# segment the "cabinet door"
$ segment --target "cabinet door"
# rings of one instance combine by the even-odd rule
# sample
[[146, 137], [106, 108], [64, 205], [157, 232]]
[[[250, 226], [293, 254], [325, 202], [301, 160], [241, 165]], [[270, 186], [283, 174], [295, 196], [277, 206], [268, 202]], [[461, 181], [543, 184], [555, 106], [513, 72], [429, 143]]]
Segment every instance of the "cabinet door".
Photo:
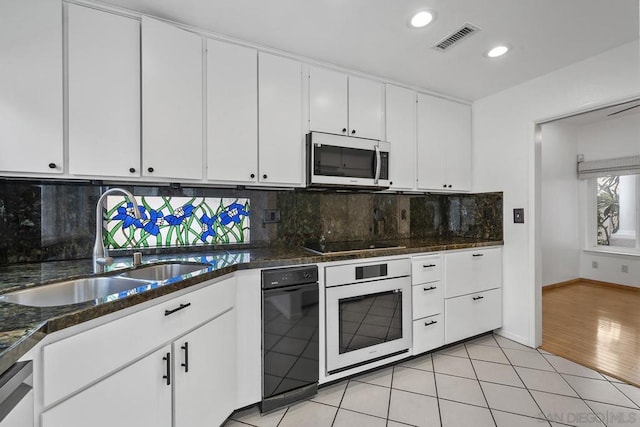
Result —
[[200, 36], [159, 21], [142, 16], [142, 114], [143, 140], [142, 151], [144, 176], [163, 178], [194, 179], [202, 179], [203, 117], [202, 40]]
[[0, 4], [0, 150], [0, 171], [14, 172], [63, 173], [62, 52], [62, 8], [60, 0], [3, 0]]
[[302, 68], [300, 62], [260, 52], [259, 57], [259, 155], [260, 181], [265, 183], [298, 186], [303, 185], [303, 157], [304, 137], [302, 129]]
[[171, 386], [163, 376], [167, 376], [167, 361], [163, 360], [172, 349], [167, 345], [127, 367], [55, 406], [42, 414], [41, 427], [111, 427], [121, 425], [167, 427], [171, 427]]
[[383, 84], [358, 77], [350, 76], [348, 82], [348, 90], [349, 94], [348, 103], [348, 108], [349, 136], [351, 136], [381, 140], [383, 132], [382, 107], [382, 96]]
[[[14, 403], [15, 393], [22, 394], [23, 390], [20, 388], [28, 389], [28, 385], [22, 384], [14, 393], [8, 397], [5, 397], [3, 404], [0, 404], [0, 417], [4, 417], [0, 421], [0, 427], [34, 427], [34, 393], [33, 389], [29, 390], [18, 401]], [[8, 405], [15, 405], [10, 408], [6, 407]], [[8, 413], [4, 412], [9, 409]]]
[[399, 190], [407, 190], [414, 189], [416, 185], [415, 169], [416, 163], [416, 93], [410, 90], [391, 85], [386, 85], [386, 139], [391, 145], [391, 151], [389, 161], [389, 174], [391, 181], [390, 189]]
[[413, 354], [415, 355], [440, 347], [444, 344], [444, 325], [442, 314], [432, 316], [413, 321]]
[[450, 121], [448, 133], [446, 152], [446, 176], [447, 186], [451, 185], [451, 190], [464, 191], [471, 191], [471, 106], [449, 101], [445, 108]]
[[127, 177], [140, 177], [140, 23], [136, 20], [68, 3], [68, 70], [69, 170], [70, 174]]
[[445, 301], [445, 344], [451, 343], [476, 335], [499, 328], [502, 324], [502, 299], [501, 288], [491, 290], [473, 294], [447, 299]]
[[236, 372], [235, 311], [231, 310], [202, 326], [173, 343], [175, 359], [175, 394], [174, 398], [175, 418], [175, 427], [206, 426], [219, 426], [234, 410], [236, 402]]
[[347, 134], [348, 126], [347, 119], [348, 109], [347, 98], [348, 92], [347, 79], [346, 75], [338, 72], [321, 68], [311, 67], [309, 80], [310, 108], [309, 117], [310, 123], [310, 130], [338, 134]]
[[257, 52], [249, 48], [207, 39], [207, 176], [209, 180], [241, 182], [257, 182], [257, 139], [258, 113], [257, 104], [258, 100], [257, 85]]
[[446, 285], [445, 298], [449, 298], [499, 287], [502, 285], [502, 252], [500, 248], [495, 248], [491, 249], [482, 249], [471, 251], [463, 251], [459, 252], [445, 253], [445, 281]]
[[417, 188], [423, 190], [442, 190], [447, 189], [446, 176], [446, 144], [443, 140], [443, 135], [448, 126], [445, 115], [439, 107], [445, 100], [418, 93], [417, 113]]

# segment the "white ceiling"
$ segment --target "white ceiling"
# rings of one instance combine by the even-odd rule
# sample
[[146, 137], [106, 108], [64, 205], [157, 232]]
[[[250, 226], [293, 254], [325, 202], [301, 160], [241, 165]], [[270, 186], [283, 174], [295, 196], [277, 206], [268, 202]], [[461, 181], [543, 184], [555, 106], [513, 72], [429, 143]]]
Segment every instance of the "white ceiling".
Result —
[[[108, 3], [270, 47], [467, 100], [475, 100], [639, 38], [639, 0], [102, 0]], [[433, 51], [430, 47], [468, 22], [482, 30], [444, 53]], [[407, 22], [412, 12], [424, 8], [435, 11], [437, 16], [432, 24], [422, 29], [409, 29]], [[490, 60], [483, 55], [493, 44], [508, 42], [514, 49], [502, 58]]]

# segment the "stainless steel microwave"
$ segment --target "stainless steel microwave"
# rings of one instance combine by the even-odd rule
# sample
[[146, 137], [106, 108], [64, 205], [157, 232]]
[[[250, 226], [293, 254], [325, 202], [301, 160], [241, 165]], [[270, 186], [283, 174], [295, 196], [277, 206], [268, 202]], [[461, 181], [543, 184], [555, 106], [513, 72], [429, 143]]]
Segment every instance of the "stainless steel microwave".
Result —
[[310, 132], [306, 138], [307, 168], [307, 187], [316, 187], [357, 188], [380, 189], [389, 188], [389, 156], [390, 146], [388, 142], [316, 132]]

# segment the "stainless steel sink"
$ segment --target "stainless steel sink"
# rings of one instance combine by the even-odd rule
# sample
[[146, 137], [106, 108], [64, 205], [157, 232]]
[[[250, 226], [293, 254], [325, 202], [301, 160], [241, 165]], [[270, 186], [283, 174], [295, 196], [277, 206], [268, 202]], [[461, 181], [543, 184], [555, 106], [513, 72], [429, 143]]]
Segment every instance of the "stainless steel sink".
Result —
[[118, 276], [119, 277], [139, 279], [157, 282], [161, 282], [180, 277], [184, 275], [209, 268], [212, 265], [201, 263], [168, 263], [164, 264], [158, 264], [146, 266], [141, 266], [135, 269], [123, 273]]
[[134, 289], [140, 286], [149, 285], [148, 281], [116, 276], [109, 277], [94, 277], [65, 281], [12, 292], [0, 295], [0, 301], [2, 301], [30, 306], [43, 307], [73, 304], [102, 298], [122, 292]]

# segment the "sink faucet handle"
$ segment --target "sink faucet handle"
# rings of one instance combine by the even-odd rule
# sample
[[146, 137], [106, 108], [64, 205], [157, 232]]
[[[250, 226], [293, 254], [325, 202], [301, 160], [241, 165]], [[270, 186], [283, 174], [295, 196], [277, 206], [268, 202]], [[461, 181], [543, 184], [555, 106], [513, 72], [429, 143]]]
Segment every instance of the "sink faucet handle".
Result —
[[114, 260], [112, 257], [106, 256], [108, 257], [100, 257], [96, 258], [95, 262], [100, 265], [105, 266], [107, 266], [113, 264]]
[[136, 266], [140, 266], [142, 263], [142, 253], [140, 252], [134, 252], [133, 255], [133, 265]]

